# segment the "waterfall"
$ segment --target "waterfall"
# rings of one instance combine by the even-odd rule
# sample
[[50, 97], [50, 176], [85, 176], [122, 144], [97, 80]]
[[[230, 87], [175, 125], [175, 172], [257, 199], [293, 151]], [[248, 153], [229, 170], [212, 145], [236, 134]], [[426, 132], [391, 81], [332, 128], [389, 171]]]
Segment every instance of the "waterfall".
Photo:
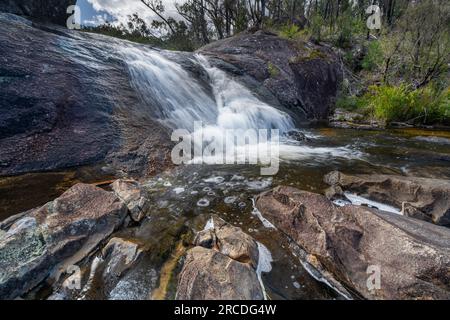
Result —
[[294, 127], [293, 122], [289, 115], [259, 100], [245, 87], [232, 79], [224, 72], [216, 67], [212, 67], [204, 56], [197, 54], [195, 57], [200, 64], [208, 73], [214, 93], [218, 115], [216, 124], [219, 128], [226, 129], [279, 129], [282, 133]]
[[245, 87], [232, 79], [224, 72], [210, 65], [207, 59], [203, 56], [196, 54], [193, 59], [193, 63], [197, 64], [205, 70], [209, 77], [211, 87], [213, 91], [213, 96], [179, 64], [170, 60], [155, 50], [144, 50], [133, 47], [128, 47], [122, 52], [128, 65], [132, 83], [139, 93], [144, 101], [154, 108], [155, 116], [172, 128], [192, 129], [194, 121], [201, 121], [213, 131], [228, 129], [279, 129], [282, 133], [294, 127], [293, 122], [289, 115], [268, 105], [257, 98]]
[[[120, 51], [129, 70], [131, 83], [157, 119], [170, 128], [175, 129], [185, 129], [189, 131], [195, 146], [200, 145], [194, 141], [201, 141], [202, 147], [209, 144], [213, 146], [215, 151], [223, 148], [222, 141], [226, 140], [226, 131], [230, 129], [246, 130], [251, 129], [278, 129], [280, 134], [279, 154], [279, 158], [286, 160], [312, 159], [316, 162], [323, 161], [336, 157], [351, 158], [360, 158], [362, 154], [347, 147], [311, 147], [288, 139], [281, 135], [295, 127], [293, 119], [286, 113], [273, 107], [258, 99], [250, 90], [223, 71], [211, 65], [206, 57], [198, 54], [189, 58], [178, 53], [169, 53], [147, 48], [131, 46], [121, 47]], [[170, 54], [174, 56], [178, 55], [204, 72], [207, 76], [207, 84], [203, 83], [178, 63], [166, 57]], [[255, 156], [262, 144], [250, 144], [252, 145], [237, 148], [236, 153], [238, 158], [246, 157], [246, 152]], [[195, 121], [201, 121], [203, 125], [202, 130], [194, 130]], [[219, 153], [217, 159], [214, 155], [209, 161], [223, 158]]]
[[183, 69], [180, 65], [166, 58], [155, 50], [150, 49], [146, 50], [134, 47], [127, 47], [122, 50], [125, 62], [127, 63], [130, 74], [130, 81], [140, 95], [142, 99], [152, 110], [157, 118], [166, 125], [172, 128], [179, 128], [192, 129], [194, 121], [202, 120], [205, 123], [212, 124], [216, 122], [217, 116], [217, 108], [214, 100], [199, 83], [196, 79], [192, 78], [187, 71]]

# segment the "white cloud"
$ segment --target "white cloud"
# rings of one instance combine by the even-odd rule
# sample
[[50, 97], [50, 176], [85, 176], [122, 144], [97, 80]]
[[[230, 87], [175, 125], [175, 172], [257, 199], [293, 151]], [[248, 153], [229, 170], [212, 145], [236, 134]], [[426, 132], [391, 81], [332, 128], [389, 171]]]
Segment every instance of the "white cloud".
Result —
[[83, 24], [85, 25], [92, 26], [101, 25], [105, 23], [106, 23], [107, 19], [106, 15], [102, 16], [103, 15], [97, 15], [93, 17], [91, 18], [93, 19], [89, 19], [83, 20]]
[[[127, 20], [127, 16], [137, 13], [142, 18], [149, 21], [157, 18], [157, 16], [139, 0], [86, 0], [91, 4], [95, 10], [100, 11], [104, 11], [116, 18], [120, 22], [125, 23]], [[165, 16], [167, 17], [171, 16], [177, 18], [178, 16], [175, 7], [175, 2], [183, 2], [180, 0], [177, 1], [173, 0], [162, 0], [165, 7]]]

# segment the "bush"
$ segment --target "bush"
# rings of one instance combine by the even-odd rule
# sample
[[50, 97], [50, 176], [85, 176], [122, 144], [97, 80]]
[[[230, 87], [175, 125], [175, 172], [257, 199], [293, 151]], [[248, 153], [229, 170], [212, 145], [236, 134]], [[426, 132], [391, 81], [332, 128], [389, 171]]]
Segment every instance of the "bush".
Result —
[[325, 23], [325, 22], [321, 15], [316, 14], [314, 15], [313, 15], [310, 21], [310, 25], [309, 27], [311, 31], [311, 35], [316, 41], [320, 42], [322, 39], [322, 27]]
[[277, 67], [270, 62], [268, 62], [268, 69], [270, 76], [274, 78], [278, 76], [280, 71], [279, 70]]
[[380, 43], [377, 41], [373, 41], [369, 44], [367, 53], [364, 57], [361, 63], [361, 67], [365, 70], [372, 71], [377, 68], [379, 64], [383, 62], [383, 52]]
[[388, 123], [396, 121], [404, 121], [417, 124], [432, 124], [437, 123], [446, 124], [450, 124], [450, 89], [448, 88], [440, 92], [431, 86], [415, 90], [410, 90], [406, 85], [394, 86], [383, 85], [381, 86], [373, 86], [369, 88], [369, 92], [363, 97], [375, 117]]
[[352, 13], [347, 11], [340, 16], [337, 21], [337, 38], [335, 41], [335, 45], [341, 48], [350, 48], [354, 39], [355, 35], [361, 34], [365, 30], [361, 26], [361, 22], [357, 17], [356, 19]]
[[296, 36], [299, 32], [299, 28], [297, 25], [293, 24], [288, 24], [284, 26], [283, 26], [280, 31], [280, 36], [285, 38], [292, 39], [296, 37]]
[[362, 98], [355, 96], [345, 96], [338, 98], [336, 102], [336, 107], [342, 109], [350, 111], [355, 111], [363, 107], [364, 106], [364, 102]]

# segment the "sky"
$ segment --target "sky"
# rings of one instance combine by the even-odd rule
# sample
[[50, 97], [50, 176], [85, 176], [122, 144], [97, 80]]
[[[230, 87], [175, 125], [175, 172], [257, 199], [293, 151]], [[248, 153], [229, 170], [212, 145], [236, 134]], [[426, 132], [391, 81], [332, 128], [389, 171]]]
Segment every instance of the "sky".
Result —
[[[77, 4], [80, 8], [81, 12], [81, 25], [94, 25], [101, 24], [107, 21], [111, 22], [115, 21], [119, 22], [126, 23], [128, 15], [138, 13], [141, 18], [150, 21], [156, 18], [155, 14], [138, 0], [77, 0]], [[171, 16], [175, 18], [178, 16], [175, 8], [175, 3], [182, 3], [184, 0], [162, 0], [165, 7], [165, 16], [167, 17]]]

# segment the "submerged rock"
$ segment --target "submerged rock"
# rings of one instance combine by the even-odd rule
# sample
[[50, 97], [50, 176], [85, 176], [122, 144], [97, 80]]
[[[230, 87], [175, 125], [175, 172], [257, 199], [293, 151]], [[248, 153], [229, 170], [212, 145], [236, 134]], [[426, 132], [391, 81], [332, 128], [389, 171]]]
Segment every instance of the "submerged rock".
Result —
[[[278, 187], [257, 196], [256, 205], [263, 215], [279, 229], [285, 233], [307, 252], [317, 265], [331, 273], [335, 279], [354, 292], [356, 296], [372, 299], [450, 299], [450, 231], [445, 228], [407, 217], [364, 207], [351, 205], [340, 207], [336, 206], [324, 196], [288, 187]], [[375, 278], [378, 271], [380, 276], [378, 286]]]
[[226, 223], [215, 216], [210, 227], [198, 233], [194, 242], [196, 246], [187, 252], [183, 268], [179, 276], [176, 298], [182, 300], [189, 299], [222, 300], [264, 300], [264, 294], [256, 272], [259, 254], [257, 242], [241, 230]]
[[112, 192], [108, 192], [94, 186], [80, 183], [71, 188], [58, 198], [37, 209], [31, 210], [24, 215], [19, 216], [5, 231], [0, 237], [0, 298], [9, 299], [17, 297], [31, 289], [50, 276], [55, 280], [70, 267], [77, 263], [98, 246], [98, 244], [106, 238], [121, 225], [127, 213], [127, 208]]
[[286, 133], [286, 135], [289, 138], [300, 142], [303, 141], [308, 141], [308, 139], [305, 134], [299, 131], [293, 130], [290, 131]]
[[119, 179], [112, 183], [111, 186], [116, 195], [125, 203], [129, 211], [130, 216], [134, 221], [139, 222], [144, 218], [146, 213], [150, 206], [149, 196], [146, 190], [136, 181]]
[[391, 175], [348, 175], [335, 171], [328, 174], [324, 177], [324, 181], [331, 186], [326, 195], [331, 198], [342, 193], [344, 191], [348, 191], [356, 193], [371, 200], [392, 205], [402, 209], [404, 215], [445, 226], [450, 227], [450, 181], [442, 179], [421, 178]]

